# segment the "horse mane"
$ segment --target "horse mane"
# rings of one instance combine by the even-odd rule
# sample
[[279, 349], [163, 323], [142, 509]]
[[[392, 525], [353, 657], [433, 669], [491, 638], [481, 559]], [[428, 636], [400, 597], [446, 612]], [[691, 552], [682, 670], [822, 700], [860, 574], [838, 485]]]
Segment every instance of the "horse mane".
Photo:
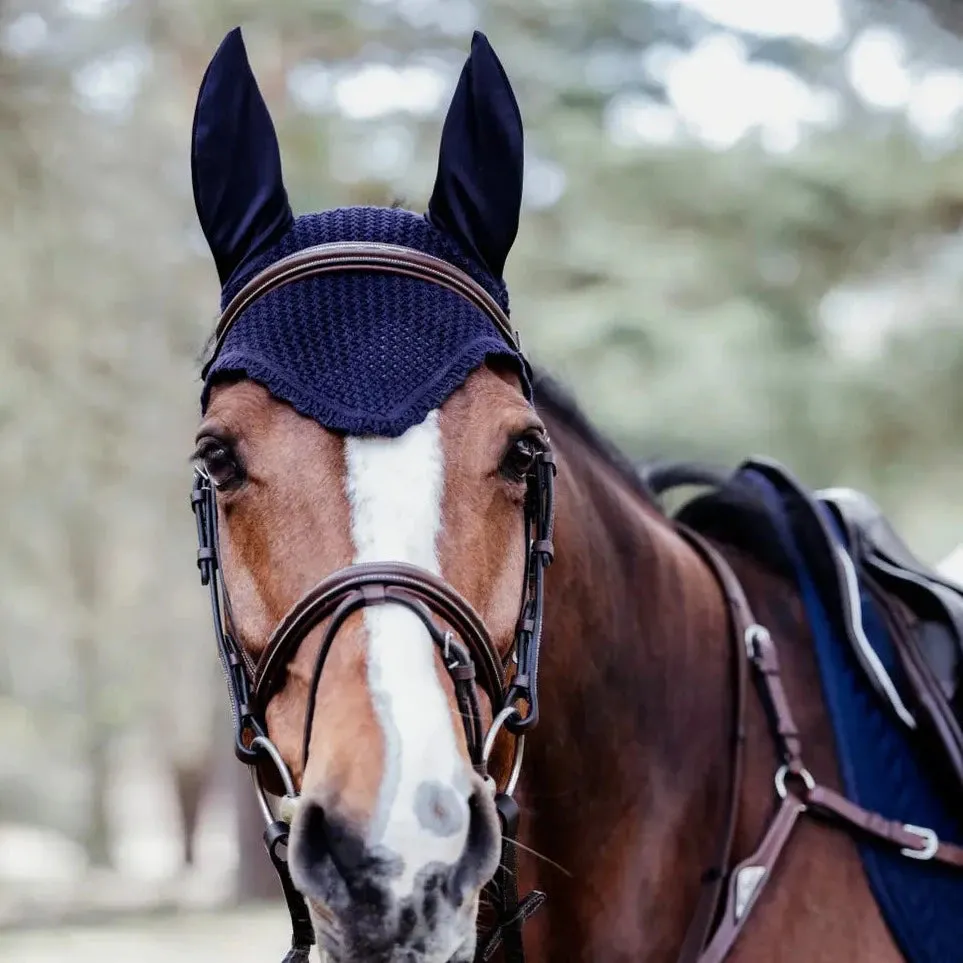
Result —
[[653, 507], [660, 509], [654, 493], [646, 481], [646, 462], [634, 462], [612, 441], [600, 432], [581, 409], [570, 390], [544, 371], [535, 368], [533, 375], [533, 384], [536, 407], [544, 410], [556, 421], [569, 430], [612, 469], [629, 488]]

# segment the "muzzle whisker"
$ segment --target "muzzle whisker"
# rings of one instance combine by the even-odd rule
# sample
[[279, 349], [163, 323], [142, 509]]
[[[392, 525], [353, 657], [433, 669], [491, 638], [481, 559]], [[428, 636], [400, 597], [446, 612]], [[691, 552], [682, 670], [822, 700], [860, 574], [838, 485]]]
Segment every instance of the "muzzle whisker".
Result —
[[541, 860], [547, 864], [558, 870], [570, 878], [573, 878], [573, 874], [563, 866], [541, 853], [523, 844], [516, 839], [506, 838], [502, 839], [504, 843], [509, 843], [519, 849]]

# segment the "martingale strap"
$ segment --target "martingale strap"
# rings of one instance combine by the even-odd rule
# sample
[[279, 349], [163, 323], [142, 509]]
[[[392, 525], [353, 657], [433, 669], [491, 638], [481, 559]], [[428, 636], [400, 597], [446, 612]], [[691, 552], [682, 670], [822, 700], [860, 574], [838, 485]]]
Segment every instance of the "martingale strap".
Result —
[[728, 795], [719, 843], [713, 864], [703, 875], [696, 909], [691, 918], [678, 959], [679, 963], [694, 963], [699, 960], [716, 918], [724, 887], [728, 877], [739, 810], [739, 799], [744, 768], [745, 724], [749, 668], [744, 640], [757, 624], [740, 583], [727, 563], [708, 541], [691, 529], [678, 525], [675, 529], [697, 552], [712, 570], [726, 599], [729, 614], [732, 645], [731, 673], [733, 685], [731, 744], [732, 748]]

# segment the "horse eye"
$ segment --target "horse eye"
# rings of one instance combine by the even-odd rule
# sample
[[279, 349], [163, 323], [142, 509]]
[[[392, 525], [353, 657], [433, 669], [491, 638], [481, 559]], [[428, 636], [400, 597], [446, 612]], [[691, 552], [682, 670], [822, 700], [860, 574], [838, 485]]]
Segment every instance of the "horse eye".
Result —
[[199, 443], [194, 458], [201, 463], [213, 486], [219, 490], [229, 489], [239, 484], [243, 479], [243, 472], [236, 454], [230, 445], [221, 440], [212, 438], [205, 438]]
[[522, 481], [532, 471], [536, 458], [541, 450], [541, 446], [537, 439], [530, 436], [521, 436], [514, 440], [503, 459], [501, 467], [501, 472], [503, 476], [512, 481]]

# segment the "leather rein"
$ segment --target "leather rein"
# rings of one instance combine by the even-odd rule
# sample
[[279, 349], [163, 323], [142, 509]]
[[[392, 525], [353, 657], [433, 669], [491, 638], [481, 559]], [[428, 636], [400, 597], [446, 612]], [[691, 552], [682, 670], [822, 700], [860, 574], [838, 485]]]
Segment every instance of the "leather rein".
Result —
[[[423, 623], [452, 681], [472, 765], [492, 790], [502, 833], [501, 861], [486, 893], [497, 914], [491, 929], [479, 939], [475, 961], [488, 961], [501, 945], [507, 963], [524, 963], [521, 930], [523, 922], [543, 904], [546, 896], [537, 890], [519, 899], [516, 874], [519, 809], [512, 797], [520, 775], [526, 734], [538, 721], [537, 672], [544, 611], [544, 574], [553, 558], [555, 460], [550, 450], [538, 453], [526, 478], [525, 519], [525, 580], [513, 644], [503, 657], [473, 607], [445, 581], [421, 567], [399, 562], [356, 563], [329, 575], [298, 600], [277, 625], [256, 665], [239, 644], [219, 559], [216, 489], [206, 473], [196, 468], [191, 498], [198, 536], [197, 560], [202, 584], [208, 587], [216, 642], [228, 689], [237, 758], [250, 767], [266, 827], [263, 839], [282, 886], [292, 923], [292, 943], [283, 963], [306, 963], [315, 936], [305, 900], [292, 884], [286, 854], [290, 823], [299, 794], [289, 769], [267, 732], [264, 713], [272, 697], [283, 687], [288, 665], [307, 635], [326, 623], [313, 670], [302, 743], [302, 773], [307, 762], [318, 683], [337, 633], [351, 614], [368, 606], [391, 604], [407, 608]], [[215, 332], [213, 347], [201, 373], [205, 377], [236, 320], [257, 299], [285, 284], [334, 272], [353, 271], [380, 272], [420, 279], [455, 292], [484, 312], [530, 374], [506, 313], [474, 279], [446, 261], [408, 248], [380, 243], [341, 242], [311, 247], [277, 261], [250, 279], [225, 308]], [[504, 731], [513, 743], [500, 788], [489, 774], [497, 736]], [[494, 718], [486, 733], [477, 688], [486, 694]], [[267, 793], [280, 797], [276, 814]]]
[[[555, 461], [550, 451], [538, 456], [527, 480], [525, 512], [526, 575], [514, 643], [503, 658], [479, 616], [453, 588], [431, 572], [398, 561], [351, 565], [323, 579], [291, 608], [272, 634], [257, 665], [238, 644], [219, 561], [216, 492], [208, 475], [196, 469], [191, 499], [199, 536], [197, 559], [202, 583], [209, 588], [215, 637], [228, 688], [237, 758], [251, 769], [265, 823], [264, 842], [282, 886], [292, 922], [292, 943], [283, 963], [306, 963], [315, 935], [305, 901], [292, 884], [285, 850], [297, 793], [290, 771], [267, 733], [263, 714], [272, 696], [283, 686], [287, 665], [311, 630], [327, 621], [315, 664], [302, 743], [302, 765], [307, 759], [317, 687], [328, 654], [344, 621], [355, 611], [371, 605], [395, 604], [406, 607], [422, 621], [452, 680], [474, 769], [491, 782], [502, 831], [502, 859], [487, 893], [496, 911], [495, 924], [479, 940], [475, 962], [489, 961], [501, 945], [506, 963], [524, 963], [521, 924], [543, 904], [546, 895], [536, 890], [520, 900], [517, 889], [515, 840], [519, 811], [513, 797], [522, 766], [525, 734], [538, 722], [537, 676], [544, 607], [544, 572], [553, 559]], [[698, 898], [677, 963], [720, 963], [728, 956], [801, 815], [808, 813], [897, 847], [905, 857], [963, 868], [963, 848], [940, 841], [930, 829], [893, 822], [859, 807], [832, 789], [818, 785], [804, 764], [801, 743], [782, 680], [776, 648], [769, 631], [756, 621], [739, 581], [719, 552], [697, 533], [677, 523], [676, 529], [712, 570], [726, 598], [730, 621], [733, 704], [732, 742], [727, 805], [712, 867], [703, 876]], [[372, 271], [416, 278], [454, 291], [484, 312], [529, 370], [507, 316], [489, 294], [469, 276], [447, 262], [415, 250], [387, 244], [345, 242], [311, 247], [276, 262], [249, 280], [223, 311], [203, 373], [204, 377], [236, 320], [252, 302], [285, 284], [333, 272]], [[773, 777], [778, 806], [757, 850], [734, 867], [730, 866], [742, 787], [746, 705], [750, 670], [756, 676], [782, 762]], [[503, 729], [514, 742], [502, 788], [487, 774], [496, 738]], [[494, 721], [484, 734], [477, 688], [488, 697]], [[281, 797], [275, 813], [266, 793]]]

